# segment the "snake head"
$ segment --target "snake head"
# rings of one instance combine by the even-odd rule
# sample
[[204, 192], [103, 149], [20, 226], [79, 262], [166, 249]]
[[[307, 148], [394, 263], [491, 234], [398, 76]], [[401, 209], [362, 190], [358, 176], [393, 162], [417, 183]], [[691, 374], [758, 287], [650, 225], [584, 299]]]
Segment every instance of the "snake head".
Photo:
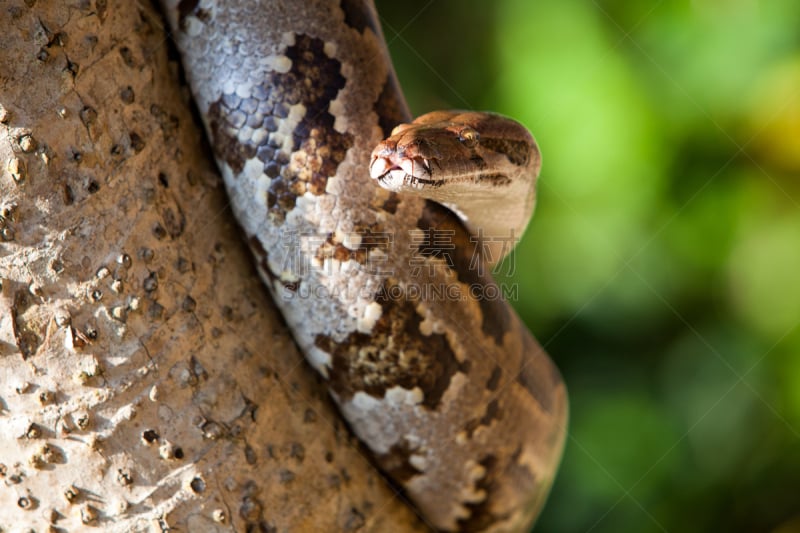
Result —
[[457, 215], [473, 235], [480, 235], [491, 250], [490, 256], [496, 261], [510, 248], [502, 243], [515, 242], [524, 231], [535, 205], [535, 186], [541, 163], [540, 152], [533, 138], [523, 125], [497, 114], [466, 111], [438, 111], [423, 115], [411, 123], [397, 126], [388, 138], [380, 142], [371, 153], [370, 174], [383, 189], [417, 196], [440, 203]]
[[523, 126], [507, 118], [489, 113], [462, 111], [435, 111], [421, 116], [411, 123], [398, 125], [388, 138], [380, 142], [371, 153], [370, 174], [382, 187], [394, 191], [421, 192], [428, 189], [481, 186], [487, 175], [535, 177], [538, 172], [539, 152], [534, 140]]

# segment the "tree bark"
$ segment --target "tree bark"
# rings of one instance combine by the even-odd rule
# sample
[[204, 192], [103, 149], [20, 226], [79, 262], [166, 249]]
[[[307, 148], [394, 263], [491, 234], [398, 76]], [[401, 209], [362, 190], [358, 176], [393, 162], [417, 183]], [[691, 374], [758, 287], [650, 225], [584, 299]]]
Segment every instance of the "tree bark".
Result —
[[305, 364], [255, 272], [226, 202], [225, 194], [189, 102], [162, 19], [149, 4], [80, 0], [71, 3], [12, 0], [0, 8], [0, 329], [0, 530], [76, 531], [91, 527], [104, 531], [387, 531], [421, 530], [425, 528], [377, 472], [337, 416], [320, 383]]

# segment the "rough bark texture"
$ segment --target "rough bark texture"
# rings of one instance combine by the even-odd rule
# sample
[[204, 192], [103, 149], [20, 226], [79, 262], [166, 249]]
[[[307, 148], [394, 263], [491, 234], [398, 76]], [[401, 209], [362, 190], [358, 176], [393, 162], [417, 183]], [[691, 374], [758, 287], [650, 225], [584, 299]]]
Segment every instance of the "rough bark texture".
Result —
[[400, 531], [424, 529], [366, 459], [333, 410], [322, 388], [302, 359], [254, 272], [190, 107], [161, 20], [150, 5], [124, 2], [11, 0], [0, 5], [0, 359], [0, 529], [143, 531], [179, 530], [188, 531]]

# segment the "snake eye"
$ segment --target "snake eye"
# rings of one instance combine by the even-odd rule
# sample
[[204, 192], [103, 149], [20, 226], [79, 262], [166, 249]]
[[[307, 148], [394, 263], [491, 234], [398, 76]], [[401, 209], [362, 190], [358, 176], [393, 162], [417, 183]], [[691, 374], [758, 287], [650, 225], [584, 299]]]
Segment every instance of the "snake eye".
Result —
[[478, 132], [472, 128], [466, 127], [460, 131], [458, 137], [460, 142], [461, 142], [466, 146], [471, 148], [475, 146], [479, 142], [480, 136]]

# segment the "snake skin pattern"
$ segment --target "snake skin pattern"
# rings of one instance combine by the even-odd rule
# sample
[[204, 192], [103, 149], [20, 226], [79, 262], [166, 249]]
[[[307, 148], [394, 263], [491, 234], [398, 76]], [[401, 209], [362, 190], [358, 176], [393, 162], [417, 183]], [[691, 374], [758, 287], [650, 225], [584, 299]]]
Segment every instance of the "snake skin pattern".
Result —
[[[474, 261], [475, 242], [448, 209], [417, 196], [405, 196], [378, 187], [369, 175], [370, 152], [396, 125], [411, 118], [396, 81], [372, 3], [353, 0], [272, 0], [264, 1], [164, 0], [192, 91], [205, 124], [236, 215], [252, 249], [260, 272], [310, 364], [324, 377], [339, 410], [385, 474], [407, 494], [431, 528], [449, 531], [523, 531], [533, 523], [549, 491], [563, 448], [567, 416], [567, 394], [557, 369], [506, 302], [496, 296], [496, 286], [487, 271]], [[436, 287], [447, 287], [446, 294], [430, 294]]]

